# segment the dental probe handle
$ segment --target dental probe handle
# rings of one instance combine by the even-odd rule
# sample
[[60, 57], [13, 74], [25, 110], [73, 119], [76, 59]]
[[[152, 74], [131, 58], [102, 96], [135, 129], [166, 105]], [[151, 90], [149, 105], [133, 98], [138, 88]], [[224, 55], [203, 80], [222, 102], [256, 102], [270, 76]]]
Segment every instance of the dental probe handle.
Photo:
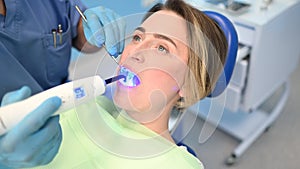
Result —
[[105, 88], [106, 82], [99, 76], [93, 76], [86, 78], [77, 80], [60, 85], [52, 88], [45, 91], [32, 96], [26, 99], [0, 108], [0, 136], [5, 133], [12, 128], [18, 123], [27, 115], [39, 106], [43, 102], [47, 99], [51, 97], [56, 96], [60, 97], [62, 101], [60, 108], [52, 115], [56, 115], [66, 111], [80, 104], [95, 98], [95, 97], [100, 95], [105, 92]]

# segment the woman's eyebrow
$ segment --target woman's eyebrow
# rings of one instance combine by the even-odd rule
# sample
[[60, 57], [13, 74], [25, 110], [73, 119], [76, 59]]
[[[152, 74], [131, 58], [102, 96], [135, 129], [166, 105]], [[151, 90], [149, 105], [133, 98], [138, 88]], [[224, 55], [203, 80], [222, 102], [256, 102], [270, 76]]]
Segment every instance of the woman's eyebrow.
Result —
[[156, 38], [163, 39], [169, 41], [171, 43], [177, 48], [177, 46], [175, 42], [170, 38], [164, 35], [158, 34], [157, 34], [152, 35]]
[[[177, 46], [175, 42], [170, 38], [164, 35], [160, 34], [154, 34], [153, 36], [156, 38], [163, 39], [169, 41], [171, 43], [177, 48]], [[146, 31], [144, 27], [138, 27], [134, 30], [142, 31], [141, 32], [145, 33]]]
[[145, 31], [145, 28], [141, 27], [138, 27], [134, 30], [138, 30], [144, 33], [145, 33], [146, 29]]

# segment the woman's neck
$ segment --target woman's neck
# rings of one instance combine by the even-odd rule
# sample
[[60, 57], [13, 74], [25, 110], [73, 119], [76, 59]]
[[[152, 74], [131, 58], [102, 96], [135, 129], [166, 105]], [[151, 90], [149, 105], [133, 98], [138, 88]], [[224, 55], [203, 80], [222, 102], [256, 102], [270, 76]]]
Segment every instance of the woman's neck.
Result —
[[139, 112], [126, 110], [129, 116], [139, 122], [146, 127], [151, 130], [155, 132], [163, 137], [173, 143], [175, 143], [169, 131], [168, 125], [169, 127], [169, 121], [170, 115], [176, 102], [179, 99], [179, 95], [178, 97], [174, 97], [174, 99], [168, 102], [159, 113], [150, 112], [144, 113], [146, 112]]
[[4, 0], [0, 0], [0, 14], [5, 16], [6, 14], [6, 8]]
[[169, 129], [168, 127], [170, 115], [172, 108], [168, 108], [168, 106], [164, 109], [163, 113], [160, 113], [160, 116], [156, 119], [151, 122], [145, 123], [143, 125], [155, 132], [159, 134], [166, 139], [173, 143], [175, 143], [175, 142], [172, 137], [169, 131]]
[[168, 128], [168, 122], [163, 122], [163, 124], [157, 121], [155, 122], [154, 122], [143, 124], [144, 126], [157, 133], [163, 137], [171, 142], [175, 143], [172, 137], [171, 136], [171, 135]]

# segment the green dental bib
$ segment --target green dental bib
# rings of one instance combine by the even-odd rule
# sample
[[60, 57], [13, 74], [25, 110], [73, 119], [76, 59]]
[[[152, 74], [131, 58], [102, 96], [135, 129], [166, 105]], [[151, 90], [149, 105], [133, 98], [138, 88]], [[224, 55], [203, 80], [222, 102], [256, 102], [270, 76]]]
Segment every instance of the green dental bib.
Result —
[[100, 96], [92, 101], [83, 105], [76, 106], [76, 108], [65, 113], [61, 114], [60, 121], [63, 133], [63, 140], [59, 152], [52, 162], [45, 166], [35, 167], [39, 169], [127, 169], [151, 169], [155, 168], [164, 169], [186, 169], [193, 168], [202, 169], [203, 167], [199, 160], [182, 148], [168, 141], [156, 133], [150, 130], [144, 126], [133, 120], [123, 111], [118, 112], [113, 103], [103, 96]]

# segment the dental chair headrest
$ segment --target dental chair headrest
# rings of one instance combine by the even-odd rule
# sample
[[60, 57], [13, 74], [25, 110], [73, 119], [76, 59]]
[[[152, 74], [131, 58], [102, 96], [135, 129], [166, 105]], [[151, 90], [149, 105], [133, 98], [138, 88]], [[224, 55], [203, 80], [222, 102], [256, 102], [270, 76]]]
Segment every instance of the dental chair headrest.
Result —
[[227, 40], [228, 46], [227, 56], [225, 61], [224, 68], [221, 72], [220, 76], [216, 83], [216, 86], [208, 97], [216, 97], [220, 95], [226, 88], [231, 78], [236, 61], [238, 46], [238, 38], [237, 33], [231, 21], [223, 15], [219, 13], [211, 11], [203, 11], [204, 13], [215, 21], [223, 31]]

